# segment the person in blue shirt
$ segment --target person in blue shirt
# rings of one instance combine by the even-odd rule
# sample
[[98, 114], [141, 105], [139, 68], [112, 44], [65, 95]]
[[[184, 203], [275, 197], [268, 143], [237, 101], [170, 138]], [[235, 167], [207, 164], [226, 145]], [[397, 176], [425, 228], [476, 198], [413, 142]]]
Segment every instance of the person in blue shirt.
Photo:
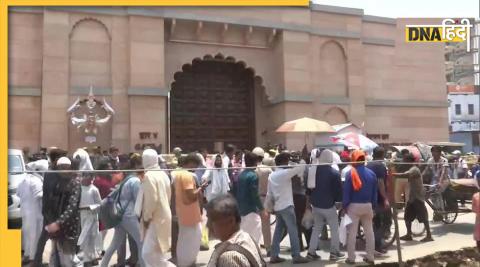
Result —
[[386, 254], [387, 252], [385, 248], [384, 249], [383, 238], [391, 225], [391, 212], [390, 205], [387, 194], [387, 188], [386, 184], [387, 176], [387, 169], [385, 163], [383, 162], [385, 155], [385, 149], [379, 146], [374, 149], [373, 154], [373, 160], [367, 164], [367, 168], [374, 172], [377, 178], [378, 194], [377, 203], [377, 207], [375, 211], [375, 215], [373, 221], [375, 240], [375, 251], [381, 254]]
[[[335, 261], [344, 257], [344, 254], [340, 252], [340, 245], [338, 229], [339, 228], [337, 212], [335, 204], [336, 202], [340, 202], [342, 198], [342, 187], [340, 173], [330, 165], [316, 165], [315, 180], [315, 187], [311, 188], [310, 199], [314, 221], [312, 236], [314, 237], [318, 237], [322, 231], [325, 223], [329, 226], [331, 233], [331, 237], [330, 260]], [[310, 239], [309, 250], [307, 256], [309, 259], [316, 260], [321, 258], [316, 253], [317, 247], [318, 249], [319, 238], [312, 238]], [[320, 153], [319, 160], [320, 163], [329, 164], [333, 164], [333, 151], [325, 149]]]
[[367, 255], [364, 261], [369, 264], [374, 264], [374, 236], [372, 219], [373, 221], [374, 211], [377, 205], [378, 192], [377, 179], [375, 173], [369, 169], [365, 167], [365, 153], [360, 150], [355, 150], [352, 154], [352, 168], [347, 174], [343, 189], [343, 199], [342, 203], [347, 215], [351, 218], [352, 224], [348, 227], [353, 231], [348, 231], [347, 242], [348, 257], [346, 261], [347, 264], [355, 264], [355, 249], [357, 232], [359, 223], [361, 222], [366, 238], [366, 249]]

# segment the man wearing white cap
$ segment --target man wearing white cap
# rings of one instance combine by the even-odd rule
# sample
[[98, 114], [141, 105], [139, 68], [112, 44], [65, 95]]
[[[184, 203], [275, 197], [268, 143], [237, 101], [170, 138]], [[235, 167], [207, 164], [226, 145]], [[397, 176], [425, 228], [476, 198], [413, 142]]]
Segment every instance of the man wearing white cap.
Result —
[[143, 166], [146, 171], [142, 183], [142, 189], [140, 196], [137, 200], [142, 202], [135, 205], [141, 206], [141, 214], [140, 219], [144, 244], [143, 245], [142, 254], [146, 267], [161, 266], [175, 266], [167, 260], [167, 253], [170, 248], [170, 244], [169, 240], [171, 236], [171, 212], [170, 207], [171, 189], [170, 180], [164, 171], [161, 171], [158, 162], [158, 155], [156, 151], [152, 149], [146, 149], [142, 155], [142, 160]]
[[[76, 178], [74, 174], [66, 172], [59, 173], [59, 178], [54, 188], [52, 205], [48, 208], [52, 210], [52, 218], [47, 221], [45, 228], [49, 235], [50, 239], [52, 239], [53, 247], [51, 256], [49, 266], [54, 267], [60, 266], [63, 267], [83, 266], [76, 254], [76, 241], [79, 235], [79, 226], [80, 222], [79, 205], [81, 193], [81, 185], [79, 179]], [[67, 157], [61, 157], [57, 162], [57, 170], [72, 170], [71, 162]]]

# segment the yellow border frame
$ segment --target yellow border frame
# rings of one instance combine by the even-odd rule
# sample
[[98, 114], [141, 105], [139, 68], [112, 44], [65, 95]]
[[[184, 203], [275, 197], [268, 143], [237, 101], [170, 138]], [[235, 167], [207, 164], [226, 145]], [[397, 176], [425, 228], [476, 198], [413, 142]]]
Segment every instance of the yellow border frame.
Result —
[[0, 169], [1, 171], [0, 178], [0, 267], [8, 267], [21, 266], [21, 235], [19, 230], [8, 230], [7, 188], [7, 175], [8, 125], [8, 7], [11, 6], [151, 6], [155, 5], [160, 6], [264, 6], [309, 6], [309, 0], [162, 0], [144, 0], [140, 1], [122, 0], [73, 0], [69, 1], [63, 0], [48, 0], [44, 1], [22, 0], [4, 0], [0, 2], [0, 56], [1, 60], [0, 71], [0, 83], [4, 89], [0, 99], [0, 121], [1, 125], [0, 136]]

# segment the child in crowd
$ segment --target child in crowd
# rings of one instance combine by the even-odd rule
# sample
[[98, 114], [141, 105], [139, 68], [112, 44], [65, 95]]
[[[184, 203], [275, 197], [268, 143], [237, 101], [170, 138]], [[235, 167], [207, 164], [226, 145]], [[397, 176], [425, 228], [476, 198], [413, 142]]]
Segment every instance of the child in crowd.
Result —
[[92, 183], [93, 179], [93, 175], [83, 173], [81, 197], [79, 206], [81, 221], [81, 228], [82, 230], [78, 240], [78, 244], [83, 252], [83, 261], [85, 267], [99, 265], [97, 260], [99, 252], [102, 251], [101, 245], [102, 241], [99, 229], [98, 209], [101, 203], [101, 199], [99, 191]]

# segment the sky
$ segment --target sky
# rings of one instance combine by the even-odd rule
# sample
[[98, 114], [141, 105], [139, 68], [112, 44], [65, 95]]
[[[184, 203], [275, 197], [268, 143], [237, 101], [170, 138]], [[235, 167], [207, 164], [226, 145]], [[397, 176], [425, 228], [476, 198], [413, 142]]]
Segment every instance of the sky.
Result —
[[454, 17], [470, 17], [479, 18], [479, 4], [480, 0], [313, 0], [314, 3], [329, 5], [356, 8], [364, 9], [364, 14], [371, 15], [394, 18], [411, 17], [439, 17], [443, 18]]

